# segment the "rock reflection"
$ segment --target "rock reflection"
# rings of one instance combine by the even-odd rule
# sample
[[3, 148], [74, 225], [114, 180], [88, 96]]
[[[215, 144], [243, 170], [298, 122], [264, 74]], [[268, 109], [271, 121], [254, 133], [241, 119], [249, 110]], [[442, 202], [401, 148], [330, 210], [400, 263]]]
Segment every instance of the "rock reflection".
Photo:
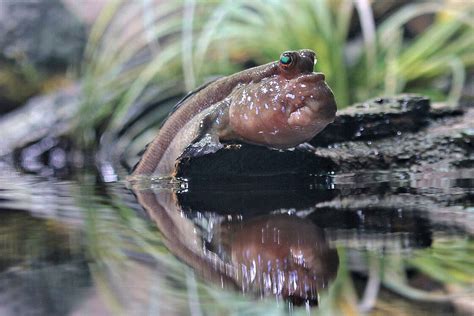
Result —
[[310, 221], [291, 215], [284, 214], [262, 215], [252, 218], [236, 220], [228, 220], [221, 216], [213, 219], [209, 216], [206, 227], [198, 224], [199, 220], [185, 215], [173, 191], [154, 191], [149, 189], [135, 192], [139, 202], [146, 210], [166, 239], [167, 247], [180, 259], [195, 269], [206, 281], [212, 281], [226, 288], [236, 288], [245, 293], [250, 293], [258, 297], [274, 297], [286, 299], [297, 305], [306, 304], [314, 305], [318, 304], [319, 293], [328, 287], [329, 282], [336, 277], [339, 262], [336, 250], [329, 248], [323, 230]]

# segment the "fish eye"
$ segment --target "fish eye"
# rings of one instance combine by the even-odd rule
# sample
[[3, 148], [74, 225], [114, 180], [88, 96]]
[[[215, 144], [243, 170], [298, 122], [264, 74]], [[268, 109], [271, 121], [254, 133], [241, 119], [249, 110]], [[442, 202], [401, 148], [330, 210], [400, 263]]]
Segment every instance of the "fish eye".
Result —
[[281, 64], [287, 66], [291, 64], [293, 60], [293, 57], [288, 53], [284, 53], [280, 56], [280, 60], [279, 60]]

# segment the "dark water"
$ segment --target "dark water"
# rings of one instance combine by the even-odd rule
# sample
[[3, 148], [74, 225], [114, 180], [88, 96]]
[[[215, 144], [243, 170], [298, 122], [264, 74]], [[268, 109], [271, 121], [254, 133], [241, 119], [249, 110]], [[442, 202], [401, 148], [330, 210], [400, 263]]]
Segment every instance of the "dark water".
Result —
[[204, 181], [145, 183], [132, 187], [124, 181], [103, 183], [104, 176], [92, 169], [81, 169], [61, 177], [32, 175], [18, 172], [6, 165], [1, 165], [0, 173], [0, 315], [149, 315], [234, 315], [323, 314], [362, 314], [369, 310], [374, 314], [436, 315], [467, 314], [473, 311], [474, 291], [474, 246], [473, 169], [442, 170], [413, 174], [405, 170], [313, 177], [304, 175], [250, 180], [243, 183], [210, 184]]

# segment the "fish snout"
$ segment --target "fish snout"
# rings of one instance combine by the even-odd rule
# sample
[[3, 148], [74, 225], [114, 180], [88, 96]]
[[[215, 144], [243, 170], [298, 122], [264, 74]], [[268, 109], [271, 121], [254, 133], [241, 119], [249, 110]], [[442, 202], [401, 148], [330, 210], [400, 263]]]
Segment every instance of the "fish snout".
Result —
[[317, 102], [314, 102], [310, 105], [315, 113], [317, 114], [318, 120], [325, 121], [329, 123], [334, 121], [336, 115], [337, 109], [335, 98], [331, 90], [325, 81], [320, 81], [318, 85], [316, 86], [315, 91], [314, 100]]
[[291, 126], [308, 126], [312, 125], [325, 126], [334, 121], [336, 114], [337, 108], [334, 96], [331, 90], [324, 80], [324, 75], [320, 74], [314, 74], [305, 79], [312, 81], [311, 89], [308, 89], [304, 95], [302, 102], [298, 102], [291, 113], [288, 122]]

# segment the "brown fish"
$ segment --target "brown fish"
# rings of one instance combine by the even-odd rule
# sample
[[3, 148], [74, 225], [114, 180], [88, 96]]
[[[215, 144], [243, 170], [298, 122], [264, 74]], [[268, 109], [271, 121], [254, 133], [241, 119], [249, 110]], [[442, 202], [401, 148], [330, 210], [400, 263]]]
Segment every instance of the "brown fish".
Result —
[[332, 91], [326, 83], [324, 74], [312, 72], [315, 62], [315, 53], [310, 50], [304, 50], [283, 52], [278, 61], [256, 67], [219, 79], [204, 86], [191, 93], [182, 100], [164, 123], [158, 134], [148, 147], [132, 174], [132, 178], [146, 176], [173, 176], [176, 170], [176, 165], [182, 157], [208, 154], [222, 148], [221, 141], [235, 140], [269, 147], [282, 149], [294, 147], [312, 138], [335, 119], [336, 105]]

